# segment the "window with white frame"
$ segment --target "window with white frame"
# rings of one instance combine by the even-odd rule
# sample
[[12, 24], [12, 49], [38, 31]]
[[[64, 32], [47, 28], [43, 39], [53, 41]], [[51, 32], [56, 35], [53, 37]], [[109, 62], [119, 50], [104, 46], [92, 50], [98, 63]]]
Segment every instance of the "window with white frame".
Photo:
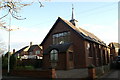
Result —
[[50, 60], [53, 61], [57, 61], [58, 59], [58, 51], [56, 49], [52, 49], [54, 50], [51, 50], [50, 55]]

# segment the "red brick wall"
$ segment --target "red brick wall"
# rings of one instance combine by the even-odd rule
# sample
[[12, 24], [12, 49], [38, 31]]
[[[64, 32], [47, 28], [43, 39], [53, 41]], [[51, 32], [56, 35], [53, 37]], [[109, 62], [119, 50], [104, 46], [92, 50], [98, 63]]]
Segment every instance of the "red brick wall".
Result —
[[43, 67], [41, 67], [47, 69], [51, 67], [50, 60], [50, 59], [49, 55], [43, 55]]
[[56, 73], [54, 69], [49, 69], [45, 70], [12, 70], [10, 73], [10, 75], [14, 76], [27, 77], [40, 78], [56, 78]]
[[[74, 56], [73, 55], [75, 54], [67, 52], [66, 55], [66, 69], [73, 69], [74, 67]], [[73, 59], [71, 61], [70, 58], [70, 53], [73, 57]]]
[[58, 56], [58, 60], [56, 69], [66, 69], [66, 53], [59, 53]]
[[85, 53], [86, 55], [85, 51], [85, 47], [84, 42], [86, 42], [82, 39], [83, 38], [79, 36], [81, 35], [76, 34], [76, 32], [71, 31], [71, 40], [73, 44], [74, 56], [75, 61], [74, 59], [75, 63], [74, 61], [75, 68], [78, 68], [85, 67], [86, 62], [85, 59]]

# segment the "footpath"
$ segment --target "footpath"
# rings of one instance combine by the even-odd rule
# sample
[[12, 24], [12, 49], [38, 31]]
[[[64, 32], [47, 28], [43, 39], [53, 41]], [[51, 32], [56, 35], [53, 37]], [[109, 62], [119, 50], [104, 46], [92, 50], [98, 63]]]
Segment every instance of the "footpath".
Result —
[[104, 75], [99, 78], [98, 80], [120, 80], [120, 70], [111, 70], [111, 71]]

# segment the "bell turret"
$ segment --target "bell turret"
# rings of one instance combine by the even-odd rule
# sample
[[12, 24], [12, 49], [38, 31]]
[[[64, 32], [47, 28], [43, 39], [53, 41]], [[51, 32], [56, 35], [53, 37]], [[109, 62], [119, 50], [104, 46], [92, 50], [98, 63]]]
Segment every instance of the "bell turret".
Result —
[[78, 21], [74, 19], [74, 8], [72, 3], [72, 17], [70, 21], [75, 27], [76, 25], [76, 24]]

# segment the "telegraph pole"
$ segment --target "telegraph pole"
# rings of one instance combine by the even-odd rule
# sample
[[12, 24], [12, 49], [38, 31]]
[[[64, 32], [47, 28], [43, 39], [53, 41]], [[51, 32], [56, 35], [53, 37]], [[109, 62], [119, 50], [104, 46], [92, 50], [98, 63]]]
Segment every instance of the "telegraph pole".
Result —
[[8, 71], [7, 71], [9, 75], [10, 69], [10, 35], [11, 23], [11, 14], [10, 17], [9, 22], [8, 35]]

